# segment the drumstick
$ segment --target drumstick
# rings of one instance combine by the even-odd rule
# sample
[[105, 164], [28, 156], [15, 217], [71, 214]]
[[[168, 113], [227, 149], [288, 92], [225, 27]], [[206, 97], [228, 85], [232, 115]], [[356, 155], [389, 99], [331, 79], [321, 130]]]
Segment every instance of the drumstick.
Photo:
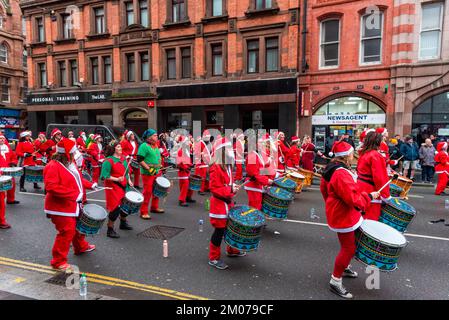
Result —
[[87, 192], [86, 195], [89, 194], [94, 193], [100, 191], [107, 190], [111, 190], [114, 188], [108, 187], [100, 187], [93, 191]]
[[376, 192], [379, 193], [388, 185], [394, 180], [398, 178], [399, 175], [398, 174], [394, 174], [393, 178], [392, 178], [383, 186]]

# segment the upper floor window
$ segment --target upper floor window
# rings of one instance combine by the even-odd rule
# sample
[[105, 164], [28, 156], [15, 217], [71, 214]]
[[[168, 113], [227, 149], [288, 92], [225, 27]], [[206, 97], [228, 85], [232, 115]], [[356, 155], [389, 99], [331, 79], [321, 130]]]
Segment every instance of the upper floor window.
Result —
[[92, 84], [94, 85], [98, 85], [99, 83], [99, 67], [98, 58], [96, 57], [92, 58], [91, 59], [91, 76]]
[[130, 82], [134, 82], [136, 77], [135, 76], [135, 57], [134, 53], [132, 53], [126, 55], [127, 63], [127, 81]]
[[133, 2], [127, 2], [125, 3], [126, 15], [126, 25], [128, 26], [132, 24], [134, 24], [134, 9]]
[[62, 38], [65, 39], [69, 39], [73, 37], [72, 26], [72, 20], [70, 15], [65, 14], [63, 15], [62, 16]]
[[176, 49], [169, 49], [167, 50], [166, 51], [167, 71], [167, 78], [170, 79], [176, 79]]
[[4, 44], [0, 44], [0, 62], [8, 63], [8, 49], [6, 45]]
[[43, 87], [47, 86], [47, 77], [46, 68], [46, 64], [42, 62], [37, 64], [38, 80], [38, 85], [39, 87]]
[[443, 12], [443, 5], [442, 1], [437, 3], [422, 4], [422, 16], [421, 20], [420, 41], [419, 59], [434, 59], [439, 58], [440, 54], [441, 36], [442, 32]]
[[340, 26], [340, 20], [336, 19], [326, 20], [321, 23], [320, 48], [320, 67], [334, 67], [339, 65], [339, 48]]
[[260, 10], [273, 8], [272, 7], [272, 0], [255, 0], [255, 6], [256, 10]]
[[214, 76], [218, 76], [223, 75], [223, 47], [221, 43], [219, 44], [214, 44], [211, 46], [212, 56], [212, 75]]
[[113, 83], [112, 82], [112, 67], [111, 58], [110, 56], [106, 56], [104, 57], [103, 58], [103, 65], [104, 79], [104, 83], [109, 84]]
[[149, 81], [150, 79], [150, 73], [149, 56], [148, 52], [142, 52], [139, 54], [140, 58], [141, 81]]
[[43, 42], [45, 41], [44, 22], [43, 17], [37, 17], [35, 21], [36, 27], [36, 38], [37, 42]]
[[59, 76], [59, 81], [60, 87], [66, 87], [67, 85], [67, 77], [66, 62], [64, 61], [60, 61], [58, 62]]
[[278, 64], [279, 56], [279, 40], [276, 36], [276, 38], [267, 38], [265, 43], [266, 51], [266, 71], [269, 72], [274, 71], [278, 71], [279, 67], [279, 62]]
[[139, 10], [140, 24], [144, 27], [149, 27], [149, 21], [148, 14], [149, 16], [148, 4], [147, 0], [140, 0], [139, 3]]
[[6, 77], [0, 77], [1, 87], [1, 101], [4, 102], [10, 102], [10, 78]]
[[224, 0], [212, 0], [212, 16], [219, 16], [223, 15], [223, 4]]
[[256, 40], [251, 40], [247, 41], [247, 72], [250, 73], [255, 73], [259, 72], [259, 41], [258, 39]]
[[69, 61], [70, 69], [70, 82], [71, 86], [74, 86], [77, 82], [78, 84], [78, 69], [77, 60], [71, 60]]
[[373, 22], [371, 14], [362, 16], [361, 21], [361, 52], [360, 61], [362, 64], [373, 63], [380, 63], [381, 59], [383, 24], [383, 14], [381, 12], [376, 18]]
[[181, 48], [181, 52], [182, 60], [181, 59], [182, 65], [182, 78], [190, 78], [191, 76], [191, 51], [190, 47], [184, 47], [186, 48]]
[[177, 22], [185, 20], [187, 15], [186, 14], [186, 0], [172, 0], [172, 22]]
[[98, 7], [93, 9], [94, 10], [95, 30], [94, 30], [96, 34], [100, 34], [105, 33], [105, 16], [104, 7]]
[[23, 68], [27, 68], [27, 58], [28, 54], [26, 49], [24, 49], [23, 52], [23, 57], [22, 61], [23, 65]]

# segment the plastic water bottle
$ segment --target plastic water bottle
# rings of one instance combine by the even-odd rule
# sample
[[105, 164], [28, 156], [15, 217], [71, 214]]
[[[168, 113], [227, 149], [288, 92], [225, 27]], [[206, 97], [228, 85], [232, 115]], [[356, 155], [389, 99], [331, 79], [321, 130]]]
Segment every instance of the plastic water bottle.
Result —
[[315, 214], [315, 208], [311, 208], [310, 213], [310, 218], [312, 219], [316, 219], [320, 217], [316, 215]]
[[203, 219], [200, 219], [199, 222], [199, 232], [203, 232], [203, 227], [204, 223]]
[[446, 199], [445, 202], [445, 209], [448, 210], [449, 210], [449, 199]]
[[206, 211], [209, 211], [210, 209], [210, 202], [209, 198], [207, 198], [204, 203], [204, 207]]
[[80, 296], [85, 297], [87, 296], [87, 279], [85, 274], [83, 273], [80, 278], [79, 282]]
[[168, 242], [169, 241], [165, 240], [163, 242], [163, 257], [166, 258], [168, 257]]

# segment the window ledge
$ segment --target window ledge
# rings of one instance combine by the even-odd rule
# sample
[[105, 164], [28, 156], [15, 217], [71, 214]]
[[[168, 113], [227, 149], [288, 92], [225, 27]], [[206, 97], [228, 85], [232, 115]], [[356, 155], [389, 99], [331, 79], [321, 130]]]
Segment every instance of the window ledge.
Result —
[[271, 7], [273, 8], [259, 9], [249, 9], [249, 10], [245, 12], [245, 16], [249, 17], [254, 16], [264, 15], [271, 14], [276, 14], [280, 11], [279, 7]]
[[176, 22], [167, 22], [164, 24], [163, 25], [164, 28], [170, 28], [186, 26], [191, 25], [191, 23], [190, 19], [186, 18], [188, 19]]
[[108, 38], [110, 37], [110, 33], [108, 32], [104, 33], [93, 33], [89, 34], [86, 36], [89, 40], [93, 40], [98, 39]]
[[46, 42], [44, 41], [40, 42], [34, 42], [29, 45], [32, 47], [42, 47], [46, 46]]
[[229, 16], [227, 13], [226, 15], [214, 16], [207, 16], [202, 18], [201, 21], [204, 23], [209, 23], [217, 21], [227, 21], [229, 17]]
[[69, 38], [65, 39], [66, 38], [62, 39], [57, 39], [53, 41], [58, 44], [69, 43], [74, 43], [76, 42], [76, 38]]

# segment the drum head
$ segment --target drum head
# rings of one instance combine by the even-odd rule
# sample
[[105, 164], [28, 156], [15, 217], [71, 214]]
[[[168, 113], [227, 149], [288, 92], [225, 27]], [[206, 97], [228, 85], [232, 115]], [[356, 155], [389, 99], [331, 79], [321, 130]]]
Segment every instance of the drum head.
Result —
[[292, 198], [292, 194], [288, 191], [282, 188], [276, 187], [270, 187], [268, 190], [268, 194], [273, 197], [276, 198], [283, 200], [291, 200]]
[[229, 219], [235, 221], [244, 226], [257, 227], [263, 226], [265, 223], [265, 218], [264, 214], [260, 211], [256, 209], [246, 205], [237, 205], [230, 209], [229, 214]]
[[406, 239], [400, 232], [393, 228], [387, 225], [377, 221], [371, 220], [364, 220], [360, 227], [363, 232], [376, 240], [377, 240], [384, 244], [391, 245], [397, 247], [404, 247], [406, 244]]
[[390, 189], [392, 190], [401, 191], [402, 193], [403, 189], [402, 187], [401, 189], [401, 187], [397, 185], [392, 183], [391, 185], [390, 183]]
[[403, 176], [399, 176], [398, 179], [402, 181], [410, 183], [410, 182], [414, 182], [412, 180], [408, 179], [408, 178]]
[[292, 172], [291, 174], [290, 172], [290, 176], [294, 177], [292, 178], [300, 179], [304, 179], [305, 177], [301, 174], [296, 172]]
[[8, 176], [0, 176], [0, 182], [2, 182], [11, 181], [12, 179], [12, 177]]
[[98, 220], [99, 221], [104, 220], [107, 218], [107, 214], [106, 210], [102, 207], [98, 205], [94, 204], [88, 204], [83, 207], [84, 214], [86, 215], [90, 218], [94, 220]]
[[190, 176], [190, 179], [197, 180], [202, 180], [203, 178], [201, 176], [193, 174], [193, 175]]
[[296, 182], [291, 179], [287, 178], [282, 178], [278, 180], [275, 180], [274, 184], [282, 187], [289, 188], [295, 188], [296, 186]]
[[394, 198], [386, 202], [387, 204], [388, 205], [399, 210], [400, 211], [415, 215], [417, 213], [416, 212], [415, 208], [405, 201], [400, 199]]
[[27, 165], [26, 170], [39, 171], [44, 169], [44, 166], [28, 166]]
[[165, 188], [169, 188], [171, 184], [170, 185], [170, 181], [167, 178], [163, 177], [157, 177], [156, 180], [157, 184], [158, 184], [163, 187]]
[[129, 200], [134, 203], [138, 203], [143, 202], [143, 195], [141, 193], [134, 191], [128, 191], [127, 193], [126, 191], [125, 197]]

